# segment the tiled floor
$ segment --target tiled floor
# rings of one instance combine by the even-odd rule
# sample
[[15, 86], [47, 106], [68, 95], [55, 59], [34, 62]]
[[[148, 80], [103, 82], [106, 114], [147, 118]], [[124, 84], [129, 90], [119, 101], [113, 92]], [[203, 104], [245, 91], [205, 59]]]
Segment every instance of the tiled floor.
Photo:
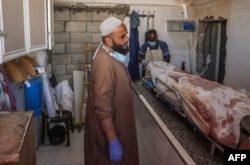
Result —
[[55, 146], [49, 145], [49, 144], [46, 139], [45, 145], [41, 145], [37, 151], [36, 154], [37, 158], [37, 165], [84, 165], [84, 146], [83, 148], [84, 140], [84, 131], [78, 132], [76, 129], [74, 133], [70, 135], [71, 139], [71, 145], [68, 147], [66, 147], [66, 142], [60, 145], [53, 145]]

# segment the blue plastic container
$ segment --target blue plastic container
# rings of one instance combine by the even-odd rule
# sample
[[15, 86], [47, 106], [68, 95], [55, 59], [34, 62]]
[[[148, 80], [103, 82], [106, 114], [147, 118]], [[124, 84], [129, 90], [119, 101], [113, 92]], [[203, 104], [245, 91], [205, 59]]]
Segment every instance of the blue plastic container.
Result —
[[36, 116], [40, 116], [42, 112], [43, 108], [43, 99], [42, 82], [42, 78], [40, 77], [36, 77], [29, 80], [30, 85], [25, 84], [24, 86], [25, 102], [25, 109], [29, 111], [33, 110], [33, 115]]

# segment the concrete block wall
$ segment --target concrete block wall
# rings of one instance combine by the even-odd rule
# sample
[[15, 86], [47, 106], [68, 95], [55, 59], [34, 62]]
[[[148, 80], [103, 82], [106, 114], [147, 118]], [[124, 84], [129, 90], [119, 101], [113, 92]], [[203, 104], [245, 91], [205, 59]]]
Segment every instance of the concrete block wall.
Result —
[[117, 12], [113, 9], [115, 8], [111, 6], [109, 11], [107, 6], [104, 10], [100, 10], [100, 7], [92, 7], [91, 10], [88, 7], [85, 11], [82, 7], [85, 5], [81, 4], [75, 4], [73, 7], [71, 3], [54, 3], [54, 32], [55, 42], [54, 46], [52, 50], [52, 69], [55, 75], [58, 82], [63, 80], [68, 79], [71, 84], [73, 79], [73, 70], [83, 70], [83, 64], [91, 62], [91, 57], [101, 41], [100, 29], [99, 29], [101, 21], [110, 16], [113, 15], [121, 19], [125, 17], [126, 13], [118, 9]]

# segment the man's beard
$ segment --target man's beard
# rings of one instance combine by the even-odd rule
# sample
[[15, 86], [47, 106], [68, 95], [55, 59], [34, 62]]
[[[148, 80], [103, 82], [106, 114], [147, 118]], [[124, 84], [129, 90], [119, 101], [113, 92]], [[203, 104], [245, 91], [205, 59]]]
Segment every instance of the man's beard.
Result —
[[129, 52], [129, 48], [128, 45], [125, 47], [121, 46], [123, 45], [118, 45], [114, 43], [113, 44], [112, 50], [113, 49], [115, 51], [125, 55]]

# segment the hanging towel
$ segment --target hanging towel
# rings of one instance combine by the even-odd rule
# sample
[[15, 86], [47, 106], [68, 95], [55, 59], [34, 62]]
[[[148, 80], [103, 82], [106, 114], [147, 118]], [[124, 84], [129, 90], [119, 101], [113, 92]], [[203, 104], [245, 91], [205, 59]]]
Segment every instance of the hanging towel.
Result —
[[140, 80], [139, 68], [138, 59], [138, 53], [140, 48], [139, 41], [139, 36], [138, 27], [140, 22], [139, 15], [134, 11], [132, 11], [130, 18], [130, 37], [129, 41], [130, 49], [130, 59], [128, 68], [130, 75], [130, 76], [132, 80]]

